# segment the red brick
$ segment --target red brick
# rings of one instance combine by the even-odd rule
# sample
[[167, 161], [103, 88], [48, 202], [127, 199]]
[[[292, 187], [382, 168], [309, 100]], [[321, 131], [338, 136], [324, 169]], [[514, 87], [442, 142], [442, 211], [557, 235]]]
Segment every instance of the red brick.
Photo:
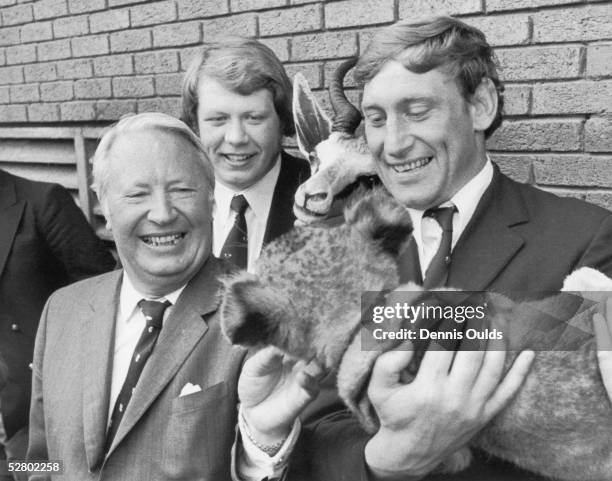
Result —
[[10, 65], [15, 64], [31, 63], [36, 61], [36, 49], [35, 45], [31, 44], [26, 44], [26, 45], [6, 47], [5, 51], [6, 59], [6, 63]]
[[149, 3], [130, 8], [131, 23], [132, 27], [144, 26], [170, 22], [177, 19], [176, 4], [172, 1], [165, 1], [161, 2]]
[[[595, 117], [588, 120], [585, 124], [585, 150], [589, 152], [612, 152], [612, 118], [599, 118]], [[610, 180], [612, 183], [612, 176]]]
[[150, 52], [134, 55], [134, 60], [135, 72], [138, 74], [176, 72], [179, 68], [178, 51], [157, 51], [155, 52]]
[[313, 4], [300, 7], [285, 9], [272, 10], [264, 12], [259, 15], [259, 28], [261, 36], [271, 36], [283, 34], [317, 30], [322, 27], [322, 15], [321, 6]]
[[520, 154], [491, 154], [491, 160], [500, 167], [501, 171], [515, 180], [522, 183], [530, 183], [533, 176], [532, 171], [532, 162], [534, 157], [530, 155]]
[[53, 38], [52, 23], [53, 22], [48, 21], [44, 22], [37, 22], [24, 25], [21, 29], [21, 42], [25, 43], [49, 40]]
[[70, 37], [74, 37], [89, 34], [89, 28], [88, 19], [87, 15], [82, 15], [78, 16], [72, 16], [58, 19], [53, 22], [53, 29], [55, 38]]
[[536, 84], [533, 89], [533, 97], [532, 114], [573, 114], [606, 112], [612, 111], [612, 80], [600, 81], [583, 81], [541, 84]]
[[526, 8], [526, 9], [543, 6], [558, 6], [562, 4], [572, 3], [576, 3], [576, 0], [486, 0], [486, 7], [488, 12], [508, 10], [516, 10]]
[[222, 17], [206, 20], [203, 21], [203, 35], [205, 42], [215, 37], [232, 34], [240, 35], [248, 37], [254, 37], [256, 34], [256, 16], [251, 13], [246, 13], [244, 14], [238, 14], [227, 17]]
[[106, 8], [106, 0], [68, 0], [68, 4], [70, 13], [82, 13], [95, 11], [102, 10]]
[[581, 48], [577, 46], [551, 46], [549, 47], [526, 47], [496, 50], [496, 54], [500, 64], [500, 73], [503, 81], [522, 80], [556, 79], [565, 78], [576, 78], [580, 76], [580, 58]]
[[591, 5], [555, 10], [544, 10], [533, 14], [533, 33], [535, 42], [583, 41], [604, 39], [612, 37], [612, 13], [609, 5]]
[[21, 85], [14, 85], [10, 87], [10, 99], [11, 103], [18, 103], [39, 102], [40, 96], [38, 88], [38, 84], [23, 84]]
[[180, 70], [185, 71], [189, 66], [191, 62], [195, 57], [196, 54], [200, 51], [202, 47], [198, 46], [199, 47], [194, 47], [184, 48], [180, 49], [179, 53], [180, 61]]
[[[325, 62], [323, 73], [324, 73], [323, 83], [323, 87], [329, 87], [333, 77], [333, 75], [336, 70], [344, 60], [340, 61], [331, 61]], [[351, 69], [344, 78], [343, 84], [345, 88], [353, 88], [358, 86], [353, 76], [354, 70]]]
[[82, 121], [95, 120], [96, 116], [95, 114], [94, 101], [78, 101], [76, 102], [62, 103], [60, 106], [61, 121]]
[[155, 91], [156, 95], [160, 96], [164, 96], [181, 95], [182, 89], [183, 74], [165, 74], [161, 75], [157, 75], [155, 78]]
[[91, 14], [89, 17], [90, 32], [94, 33], [118, 30], [123, 30], [128, 28], [130, 24], [129, 15], [129, 9], [124, 9], [120, 10], [116, 9]]
[[503, 111], [505, 115], [524, 115], [528, 113], [530, 108], [531, 94], [531, 87], [522, 85], [507, 85], [504, 94], [504, 109]]
[[122, 6], [130, 4], [136, 4], [140, 3], [141, 4], [149, 1], [151, 0], [109, 0], [109, 7]]
[[487, 145], [490, 150], [509, 151], [576, 151], [581, 149], [582, 145], [581, 139], [582, 121], [578, 119], [533, 119], [529, 120], [509, 121], [503, 122], [501, 127], [490, 138]]
[[124, 115], [136, 112], [136, 101], [116, 100], [109, 101], [100, 101], [95, 104], [96, 119], [101, 120], [118, 120]]
[[56, 67], [54, 63], [38, 63], [35, 64], [24, 66], [24, 74], [26, 82], [31, 82], [52, 81], [57, 79]]
[[71, 55], [70, 43], [68, 39], [56, 40], [37, 44], [38, 61], [62, 59], [65, 58], [69, 58]]
[[55, 122], [60, 120], [59, 109], [59, 105], [56, 103], [35, 103], [37, 104], [32, 104], [27, 107], [27, 113], [28, 121], [33, 122]]
[[151, 48], [152, 42], [150, 30], [144, 30], [140, 29], [138, 30], [130, 30], [113, 33], [110, 36], [111, 52], [121, 52], [143, 50]]
[[482, 12], [481, 0], [400, 0], [399, 9], [399, 14], [401, 19], [408, 19], [416, 16], [435, 15], [445, 14], [456, 15]]
[[0, 85], [10, 84], [14, 84], [23, 83], [24, 79], [23, 71], [23, 67], [19, 66], [13, 66], [9, 67], [0, 67]]
[[252, 10], [256, 10], [272, 8], [283, 6], [287, 4], [287, 0], [230, 0], [230, 9], [232, 12], [236, 12]]
[[478, 17], [466, 19], [466, 22], [481, 30], [484, 33], [489, 44], [493, 46], [518, 45], [529, 43], [530, 35], [529, 14], [513, 14], [511, 15], [502, 15], [482, 17]]
[[138, 100], [137, 107], [139, 113], [146, 112], [162, 112], [172, 116], [179, 117], [181, 113], [181, 98], [154, 98], [156, 99]]
[[597, 192], [587, 191], [585, 198], [586, 201], [605, 208], [612, 211], [612, 192], [607, 192], [605, 191], [601, 192]]
[[228, 13], [227, 0], [181, 0], [178, 4], [178, 15], [179, 19], [204, 18]]
[[607, 76], [612, 75], [612, 44], [606, 43], [607, 44], [591, 45], [587, 47], [587, 61], [586, 72], [587, 76]]
[[395, 18], [394, 7], [394, 0], [350, 0], [325, 4], [325, 28], [355, 27], [359, 26], [393, 22]]
[[4, 8], [2, 11], [2, 17], [3, 25], [6, 26], [29, 23], [33, 21], [32, 5], [16, 5], [16, 6]]
[[107, 98], [111, 96], [111, 83], [109, 78], [103, 78], [101, 79], [85, 79], [76, 81], [74, 85], [75, 98], [80, 99], [94, 99]]
[[200, 21], [192, 21], [159, 26], [152, 28], [153, 36], [153, 43], [154, 47], [180, 46], [200, 43], [202, 38], [201, 25]]
[[109, 41], [107, 35], [96, 35], [94, 36], [90, 35], [90, 36], [74, 38], [71, 40], [72, 46], [72, 52], [74, 57], [89, 56], [109, 54]]
[[20, 43], [20, 27], [10, 27], [8, 28], [0, 28], [0, 46], [14, 45]]
[[334, 59], [340, 57], [354, 56], [357, 52], [356, 34], [352, 32], [327, 32], [314, 35], [305, 35], [297, 36], [292, 39], [292, 46], [291, 59], [297, 61], [323, 59]]
[[308, 82], [309, 86], [313, 89], [322, 88], [321, 75], [321, 65], [317, 63], [307, 63], [305, 64], [291, 64], [285, 65], [286, 71], [290, 79], [294, 78], [295, 74], [300, 73], [305, 77]]
[[549, 155], [547, 156], [538, 156], [534, 164], [535, 179], [538, 184], [545, 185], [570, 186], [608, 187], [611, 185], [612, 173], [612, 157], [605, 157], [582, 155]]
[[68, 14], [68, 12], [66, 0], [39, 0], [33, 3], [34, 17], [38, 20], [42, 19], [59, 17]]
[[128, 54], [123, 54], [121, 55], [116, 55], [97, 57], [93, 59], [94, 74], [99, 77], [105, 76], [128, 75], [134, 73], [132, 55]]
[[270, 38], [268, 39], [260, 39], [260, 42], [269, 47], [276, 55], [282, 62], [289, 61], [289, 40], [285, 38]]
[[0, 88], [0, 104], [6, 104], [10, 102], [9, 90], [9, 86], [3, 86], [1, 87]]
[[27, 120], [26, 109], [26, 105], [2, 105], [0, 108], [0, 118], [3, 122], [7, 123], [16, 122], [23, 122]]
[[4, 7], [14, 5], [17, 3], [17, 0], [0, 0], [0, 7]]
[[60, 79], [72, 79], [87, 78], [92, 76], [92, 68], [90, 59], [78, 59], [74, 60], [60, 61], [56, 63], [57, 72]]
[[0, 48], [0, 66], [2, 66], [6, 65], [5, 48]]
[[69, 81], [59, 81], [61, 82], [41, 83], [40, 85], [41, 101], [64, 101], [74, 99], [73, 90], [73, 82]]
[[131, 97], [136, 98], [154, 96], [154, 88], [153, 77], [148, 76], [146, 77], [117, 77], [112, 79], [113, 97], [118, 98], [124, 98]]

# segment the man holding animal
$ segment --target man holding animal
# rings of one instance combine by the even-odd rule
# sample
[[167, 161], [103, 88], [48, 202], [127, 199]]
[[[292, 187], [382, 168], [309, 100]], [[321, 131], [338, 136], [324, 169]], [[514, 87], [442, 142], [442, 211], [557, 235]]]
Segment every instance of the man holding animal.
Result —
[[[368, 145], [376, 163], [376, 170], [387, 190], [406, 208], [414, 226], [414, 247], [405, 253], [405, 263], [400, 268], [402, 281], [423, 280], [428, 287], [449, 286], [475, 291], [485, 290], [538, 297], [544, 291], [558, 291], [569, 273], [582, 266], [591, 266], [612, 277], [612, 213], [575, 199], [563, 199], [508, 179], [488, 158], [484, 141], [500, 125], [503, 96], [491, 49], [480, 31], [448, 16], [415, 23], [399, 23], [381, 30], [360, 58], [354, 76], [363, 86], [362, 108]], [[441, 461], [468, 442], [515, 395], [527, 373], [533, 354], [524, 351], [504, 377], [503, 370], [505, 352], [492, 342], [486, 352], [426, 352], [415, 380], [410, 385], [400, 382], [400, 374], [413, 358], [410, 351], [392, 351], [379, 356], [367, 390], [382, 426], [370, 439], [343, 413], [334, 414], [305, 429], [294, 452], [293, 480], [308, 471], [307, 479], [419, 479], [434, 472]], [[249, 360], [243, 370], [242, 395], [244, 419], [253, 437], [274, 445], [286, 437], [294, 420], [265, 410], [258, 400], [283, 395], [274, 389], [281, 373], [277, 356], [266, 349]], [[437, 479], [537, 479], [502, 462], [479, 460], [467, 471]], [[302, 465], [299, 457], [308, 458]]]
[[289, 155], [281, 149], [282, 137], [293, 135], [295, 131], [291, 111], [291, 84], [281, 62], [269, 48], [256, 40], [239, 37], [227, 37], [203, 45], [192, 62], [185, 76], [183, 88], [183, 119], [200, 137], [214, 168], [216, 180], [213, 213], [213, 252], [215, 256], [231, 261], [239, 267], [252, 271], [263, 245], [291, 229], [295, 220], [292, 209], [295, 190], [311, 174], [307, 162]]

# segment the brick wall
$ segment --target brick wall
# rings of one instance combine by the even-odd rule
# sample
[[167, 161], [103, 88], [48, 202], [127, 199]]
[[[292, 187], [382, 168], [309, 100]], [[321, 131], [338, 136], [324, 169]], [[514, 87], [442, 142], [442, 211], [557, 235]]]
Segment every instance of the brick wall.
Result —
[[198, 43], [223, 32], [259, 37], [277, 53], [291, 74], [301, 70], [325, 102], [322, 89], [339, 60], [359, 53], [377, 27], [427, 12], [452, 13], [481, 28], [496, 49], [506, 86], [506, 121], [488, 144], [495, 160], [514, 177], [563, 194], [572, 195], [612, 208], [612, 2], [557, 0], [359, 0], [328, 1], [289, 0], [0, 0], [0, 125], [73, 125], [109, 122], [128, 112], [159, 110], [178, 114], [181, 78]]

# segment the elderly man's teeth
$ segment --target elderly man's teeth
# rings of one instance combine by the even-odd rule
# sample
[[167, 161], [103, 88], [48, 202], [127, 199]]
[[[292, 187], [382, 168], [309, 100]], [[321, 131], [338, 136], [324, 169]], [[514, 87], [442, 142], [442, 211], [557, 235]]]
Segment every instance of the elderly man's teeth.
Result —
[[176, 245], [184, 236], [184, 234], [175, 234], [171, 235], [151, 236], [143, 236], [143, 241], [149, 245], [154, 246], [169, 246]]
[[413, 170], [426, 165], [430, 163], [433, 159], [433, 157], [425, 157], [404, 164], [394, 165], [392, 167], [396, 172], [401, 173]]
[[246, 160], [252, 156], [252, 154], [223, 154], [228, 160], [240, 162], [240, 161], [244, 161]]

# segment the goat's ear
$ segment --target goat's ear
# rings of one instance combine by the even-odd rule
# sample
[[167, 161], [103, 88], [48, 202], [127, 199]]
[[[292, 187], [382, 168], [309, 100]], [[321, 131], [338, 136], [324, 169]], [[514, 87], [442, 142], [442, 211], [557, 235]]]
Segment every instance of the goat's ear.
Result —
[[294, 78], [293, 83], [293, 103], [292, 107], [298, 145], [299, 149], [306, 158], [310, 160], [310, 154], [314, 152], [316, 145], [330, 136], [332, 123], [330, 119], [318, 104], [305, 78], [301, 73], [297, 73]]
[[248, 347], [272, 344], [276, 339], [279, 327], [278, 311], [283, 312], [279, 304], [279, 295], [270, 288], [261, 283], [258, 277], [245, 272], [223, 279], [225, 288], [222, 296], [220, 312], [222, 330], [231, 343]]

